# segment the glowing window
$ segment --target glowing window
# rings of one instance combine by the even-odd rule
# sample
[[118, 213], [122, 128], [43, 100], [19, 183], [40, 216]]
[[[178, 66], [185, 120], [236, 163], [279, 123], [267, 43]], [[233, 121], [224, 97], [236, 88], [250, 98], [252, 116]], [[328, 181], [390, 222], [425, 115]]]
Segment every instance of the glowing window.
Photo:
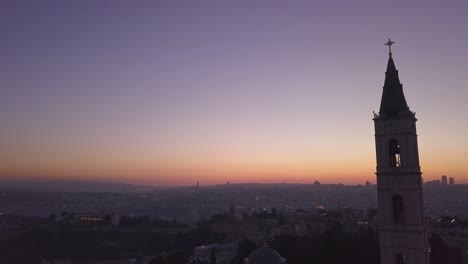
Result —
[[400, 146], [397, 140], [393, 139], [389, 141], [389, 151], [390, 167], [399, 167], [401, 166], [400, 151]]

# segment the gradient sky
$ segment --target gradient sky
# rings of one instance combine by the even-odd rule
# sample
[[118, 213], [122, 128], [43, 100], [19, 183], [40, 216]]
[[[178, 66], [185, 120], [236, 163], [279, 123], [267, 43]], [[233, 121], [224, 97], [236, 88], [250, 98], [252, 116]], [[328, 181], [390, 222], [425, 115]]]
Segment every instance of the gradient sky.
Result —
[[44, 1], [15, 1], [1, 1], [0, 9], [0, 177], [40, 177], [73, 178], [171, 185], [182, 184], [236, 182], [285, 182], [362, 183], [366, 180], [375, 181], [375, 153], [372, 111], [378, 111], [388, 55], [387, 47], [383, 45], [390, 36], [394, 40], [393, 55], [410, 109], [417, 113], [421, 164], [424, 180], [432, 180], [445, 174], [459, 181], [468, 180], [468, 50], [468, 1], [437, 2], [393, 1]]

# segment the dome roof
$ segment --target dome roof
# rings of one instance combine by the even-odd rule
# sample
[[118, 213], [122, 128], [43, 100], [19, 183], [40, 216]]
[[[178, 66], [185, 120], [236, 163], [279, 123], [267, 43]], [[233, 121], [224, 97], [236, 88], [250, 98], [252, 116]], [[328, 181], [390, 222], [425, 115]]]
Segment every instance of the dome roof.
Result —
[[265, 247], [261, 247], [252, 252], [249, 257], [245, 259], [245, 263], [248, 264], [286, 264], [286, 260], [280, 256], [278, 252], [271, 248]]

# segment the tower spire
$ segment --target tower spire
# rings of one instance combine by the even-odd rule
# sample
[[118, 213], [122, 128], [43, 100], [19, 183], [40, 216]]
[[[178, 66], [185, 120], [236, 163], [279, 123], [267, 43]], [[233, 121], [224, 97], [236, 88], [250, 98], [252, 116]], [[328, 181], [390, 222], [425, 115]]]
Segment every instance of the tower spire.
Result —
[[399, 115], [400, 113], [409, 111], [403, 91], [403, 87], [399, 80], [398, 71], [396, 67], [392, 57], [391, 46], [395, 43], [389, 39], [385, 45], [389, 47], [389, 57], [386, 71], [385, 75], [385, 79], [379, 114], [384, 117], [394, 117]]

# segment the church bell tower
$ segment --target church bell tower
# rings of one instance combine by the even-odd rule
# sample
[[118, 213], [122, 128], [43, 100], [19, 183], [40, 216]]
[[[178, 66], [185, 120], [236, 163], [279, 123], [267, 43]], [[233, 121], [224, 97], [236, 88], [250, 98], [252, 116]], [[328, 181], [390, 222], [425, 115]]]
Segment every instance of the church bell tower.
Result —
[[379, 114], [374, 113], [377, 172], [377, 180], [380, 248], [381, 264], [429, 264], [429, 249], [424, 219], [422, 181], [421, 172], [419, 161], [415, 113], [410, 110], [407, 104], [395, 65], [392, 57], [391, 46], [395, 43], [390, 40], [385, 44], [389, 47], [389, 56]]

